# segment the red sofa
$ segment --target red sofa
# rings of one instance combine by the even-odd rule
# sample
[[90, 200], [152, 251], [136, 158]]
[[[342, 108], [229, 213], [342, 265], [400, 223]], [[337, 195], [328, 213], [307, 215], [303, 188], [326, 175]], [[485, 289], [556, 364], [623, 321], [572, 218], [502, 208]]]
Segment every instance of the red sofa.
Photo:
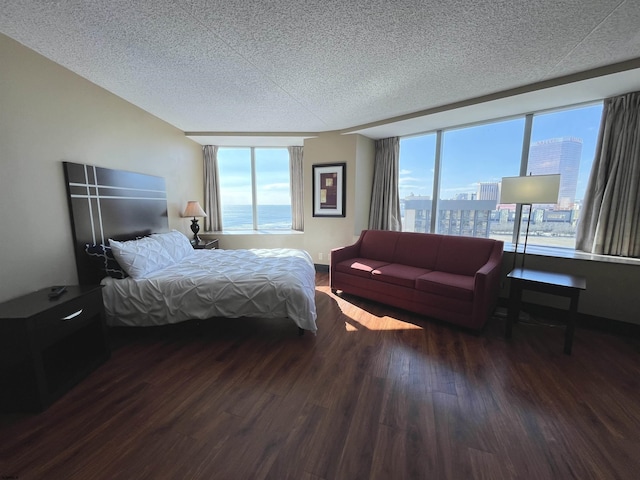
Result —
[[499, 294], [503, 246], [503, 242], [491, 239], [445, 235], [374, 230], [363, 230], [356, 244], [331, 250], [330, 263], [330, 284], [332, 292], [341, 291], [380, 302], [475, 330], [482, 329], [495, 308]]

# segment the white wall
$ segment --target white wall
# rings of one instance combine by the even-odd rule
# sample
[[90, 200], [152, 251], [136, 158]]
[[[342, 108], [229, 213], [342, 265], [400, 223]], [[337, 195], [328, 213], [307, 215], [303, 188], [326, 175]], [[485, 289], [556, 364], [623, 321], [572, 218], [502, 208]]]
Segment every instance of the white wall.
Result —
[[170, 227], [189, 233], [189, 221], [179, 217], [179, 212], [190, 199], [203, 200], [201, 146], [188, 139], [177, 129], [4, 36], [0, 36], [0, 302], [53, 284], [71, 284], [77, 282], [62, 163], [68, 161], [134, 171], [166, 177]]
[[[334, 132], [322, 133], [316, 138], [306, 139], [304, 145], [304, 161], [305, 179], [304, 183], [305, 201], [305, 230], [304, 247], [312, 256], [315, 263], [329, 265], [328, 256], [331, 249], [353, 243], [368, 220], [369, 203], [370, 199], [363, 185], [371, 182], [371, 178], [363, 178], [372, 170], [373, 160], [373, 141], [359, 135], [341, 135]], [[346, 217], [313, 217], [312, 186], [312, 165], [341, 163], [346, 162]]]

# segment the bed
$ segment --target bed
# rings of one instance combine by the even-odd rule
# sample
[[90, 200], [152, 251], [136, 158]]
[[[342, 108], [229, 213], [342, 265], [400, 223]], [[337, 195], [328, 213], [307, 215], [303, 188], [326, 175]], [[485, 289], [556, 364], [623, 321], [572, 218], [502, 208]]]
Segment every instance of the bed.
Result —
[[187, 237], [180, 232], [168, 228], [166, 193], [163, 178], [63, 161], [78, 275], [81, 284], [102, 284], [107, 323], [111, 326], [156, 326], [194, 320], [249, 317], [264, 318], [290, 318], [300, 331], [316, 332], [315, 283], [315, 269], [310, 255], [302, 249], [253, 249], [249, 250], [193, 249]]

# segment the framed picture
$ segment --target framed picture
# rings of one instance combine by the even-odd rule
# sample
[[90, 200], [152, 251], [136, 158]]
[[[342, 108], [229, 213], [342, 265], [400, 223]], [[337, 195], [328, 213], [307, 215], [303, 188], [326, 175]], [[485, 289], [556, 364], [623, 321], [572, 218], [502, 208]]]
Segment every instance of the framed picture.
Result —
[[345, 177], [346, 169], [346, 163], [339, 163], [335, 164], [321, 164], [312, 166], [313, 172], [313, 217], [345, 217], [345, 207], [346, 185]]

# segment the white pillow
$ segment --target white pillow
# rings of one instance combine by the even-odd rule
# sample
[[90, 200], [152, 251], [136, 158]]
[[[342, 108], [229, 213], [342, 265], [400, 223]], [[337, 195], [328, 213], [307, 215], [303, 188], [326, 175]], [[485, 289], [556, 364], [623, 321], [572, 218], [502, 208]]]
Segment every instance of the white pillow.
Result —
[[172, 230], [171, 232], [165, 233], [156, 233], [151, 235], [151, 237], [160, 243], [165, 248], [176, 263], [179, 262], [188, 255], [193, 254], [193, 248], [188, 238], [182, 233], [176, 230]]
[[148, 274], [174, 264], [175, 262], [167, 250], [157, 241], [151, 237], [145, 237], [140, 239], [122, 242], [109, 239], [109, 244], [116, 259], [120, 265], [129, 275], [135, 279], [143, 278]]

